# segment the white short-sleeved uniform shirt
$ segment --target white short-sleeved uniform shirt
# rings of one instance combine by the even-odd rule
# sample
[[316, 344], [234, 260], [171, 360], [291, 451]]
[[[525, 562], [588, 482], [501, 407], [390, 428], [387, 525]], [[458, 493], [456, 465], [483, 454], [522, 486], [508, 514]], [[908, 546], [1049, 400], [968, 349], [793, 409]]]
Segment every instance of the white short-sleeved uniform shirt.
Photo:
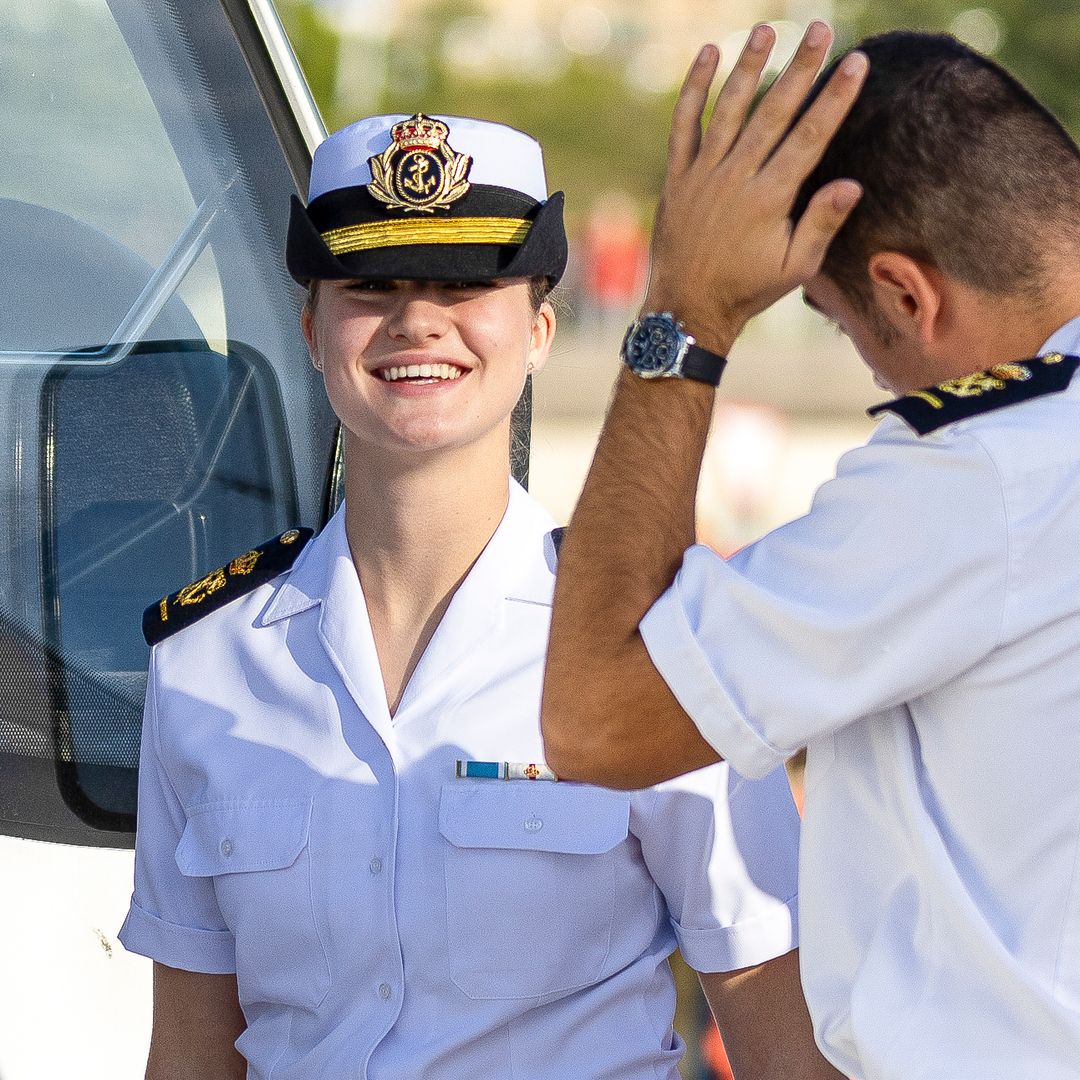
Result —
[[135, 892], [121, 938], [127, 947], [178, 969], [236, 974], [248, 1028], [239, 1041], [252, 1080], [430, 1077], [440, 1080], [651, 1080], [675, 1078], [682, 1045], [671, 1029], [675, 993], [666, 959], [677, 943], [698, 970], [719, 971], [763, 962], [794, 947], [798, 823], [782, 767], [762, 781], [746, 781], [724, 764], [632, 795], [571, 783], [455, 779], [456, 760], [541, 762], [538, 712], [553, 585], [552, 521], [516, 484], [504, 520], [456, 594], [391, 719], [362, 595], [339, 513], [290, 570], [154, 647], [142, 744]]
[[[808, 513], [725, 562], [701, 546], [689, 550], [675, 583], [646, 616], [641, 629], [655, 665], [712, 745], [746, 775], [762, 775], [799, 747], [808, 746], [801, 884], [801, 956], [804, 986], [819, 1043], [840, 1071], [868, 1080], [1073, 1080], [1080, 1075], [1080, 423], [1080, 377], [1065, 390], [949, 424], [921, 438], [894, 415], [883, 420], [867, 446], [846, 455]], [[1041, 352], [1080, 353], [1080, 318], [1054, 335]]]

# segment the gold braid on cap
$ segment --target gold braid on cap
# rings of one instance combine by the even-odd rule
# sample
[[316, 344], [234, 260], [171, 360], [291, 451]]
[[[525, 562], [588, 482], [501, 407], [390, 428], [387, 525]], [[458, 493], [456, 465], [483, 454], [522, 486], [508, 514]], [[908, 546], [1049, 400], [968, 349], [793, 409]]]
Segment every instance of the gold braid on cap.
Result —
[[531, 222], [523, 218], [481, 217], [412, 220], [395, 220], [371, 222], [337, 228], [320, 234], [333, 255], [380, 248], [430, 244], [468, 244], [521, 245], [528, 234]]

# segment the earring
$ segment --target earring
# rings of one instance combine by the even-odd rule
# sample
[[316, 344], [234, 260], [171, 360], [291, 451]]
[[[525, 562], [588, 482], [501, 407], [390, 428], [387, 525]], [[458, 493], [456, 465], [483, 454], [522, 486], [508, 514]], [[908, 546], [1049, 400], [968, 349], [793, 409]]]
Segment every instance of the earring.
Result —
[[323, 369], [322, 364], [316, 356], [312, 355], [311, 360], [313, 366], [316, 370], [321, 372]]
[[531, 362], [527, 362], [527, 374], [531, 374], [534, 369], [534, 364]]

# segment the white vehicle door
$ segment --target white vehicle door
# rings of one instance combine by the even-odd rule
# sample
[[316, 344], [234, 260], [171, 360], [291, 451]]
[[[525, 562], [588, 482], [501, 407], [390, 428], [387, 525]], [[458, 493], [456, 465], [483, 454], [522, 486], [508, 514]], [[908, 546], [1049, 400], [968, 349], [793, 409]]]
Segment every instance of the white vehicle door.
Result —
[[143, 1074], [150, 1018], [149, 961], [126, 954], [116, 939], [131, 889], [137, 758], [147, 658], [140, 627], [142, 608], [288, 527], [322, 525], [337, 498], [337, 431], [298, 328], [301, 294], [283, 268], [289, 194], [304, 187], [319, 121], [267, 3], [232, 0], [0, 0], [0, 635], [0, 1080], [135, 1080]]

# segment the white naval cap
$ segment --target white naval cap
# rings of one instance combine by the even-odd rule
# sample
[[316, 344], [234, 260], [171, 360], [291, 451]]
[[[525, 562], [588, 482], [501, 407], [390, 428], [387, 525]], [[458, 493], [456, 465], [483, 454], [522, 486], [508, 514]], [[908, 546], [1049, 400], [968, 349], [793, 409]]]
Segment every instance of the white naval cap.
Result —
[[286, 254], [289, 271], [298, 282], [336, 278], [398, 278], [432, 280], [478, 280], [543, 276], [553, 285], [565, 270], [567, 255], [562, 192], [548, 193], [541, 147], [535, 139], [507, 125], [476, 119], [418, 113], [374, 116], [357, 121], [327, 138], [314, 152], [307, 207], [293, 197]]
[[[428, 114], [430, 119], [446, 124], [450, 132], [449, 140], [454, 150], [473, 158], [468, 180], [472, 183], [502, 187], [523, 192], [538, 202], [544, 202], [548, 196], [541, 144], [527, 134], [503, 124], [470, 118]], [[352, 186], [366, 185], [372, 182], [370, 159], [383, 153], [391, 142], [391, 129], [410, 118], [401, 113], [363, 118], [332, 134], [317, 147], [313, 159], [308, 196], [310, 202], [329, 191]]]

